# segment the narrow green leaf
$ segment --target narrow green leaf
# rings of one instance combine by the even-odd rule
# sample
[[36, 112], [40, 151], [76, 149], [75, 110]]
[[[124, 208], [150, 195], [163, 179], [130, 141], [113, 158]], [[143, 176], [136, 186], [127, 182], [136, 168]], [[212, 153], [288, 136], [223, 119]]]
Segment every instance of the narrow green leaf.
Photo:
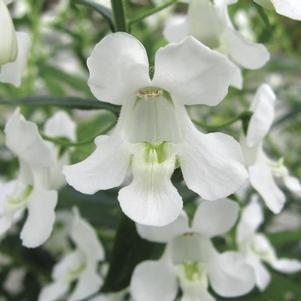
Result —
[[104, 17], [108, 23], [112, 31], [115, 32], [115, 28], [113, 20], [113, 15], [111, 10], [104, 6], [92, 0], [76, 0], [79, 4], [83, 4], [88, 6], [92, 8]]
[[86, 99], [78, 97], [64, 97], [42, 96], [32, 96], [30, 97], [22, 97], [22, 98], [6, 100], [0, 99], [0, 105], [15, 106], [47, 106], [61, 107], [73, 109], [89, 110], [102, 109], [110, 111], [116, 114], [119, 114], [120, 109], [118, 106], [103, 102], [92, 99]]

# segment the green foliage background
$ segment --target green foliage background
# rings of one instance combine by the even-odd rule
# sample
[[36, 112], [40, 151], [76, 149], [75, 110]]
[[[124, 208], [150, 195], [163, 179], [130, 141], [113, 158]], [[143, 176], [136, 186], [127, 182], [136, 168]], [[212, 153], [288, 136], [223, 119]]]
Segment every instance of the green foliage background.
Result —
[[[27, 12], [14, 20], [16, 28], [24, 28], [32, 33], [32, 44], [27, 71], [22, 85], [19, 89], [6, 85], [0, 85], [0, 128], [4, 127], [6, 118], [17, 104], [28, 103], [21, 108], [26, 117], [37, 121], [40, 125], [59, 108], [69, 111], [78, 122], [78, 141], [92, 141], [73, 148], [72, 161], [77, 162], [86, 157], [94, 148], [93, 137], [113, 125], [116, 121], [118, 109], [104, 106], [94, 100], [87, 85], [86, 59], [94, 46], [111, 29], [105, 19], [90, 6], [76, 0], [62, 1], [59, 10], [57, 0], [18, 0], [27, 6]], [[292, 174], [301, 178], [301, 135], [301, 23], [282, 17], [271, 11], [263, 11], [250, 0], [240, 0], [238, 4], [231, 7], [232, 17], [239, 10], [244, 10], [250, 17], [252, 28], [258, 40], [266, 45], [272, 54], [272, 60], [260, 71], [244, 71], [245, 87], [242, 91], [231, 90], [226, 100], [217, 107], [209, 109], [205, 107], [190, 108], [191, 116], [204, 124], [213, 125], [223, 123], [239, 113], [248, 109], [249, 102], [259, 84], [272, 78], [282, 78], [275, 89], [279, 99], [279, 109], [272, 133], [267, 141], [266, 148], [273, 158], [283, 157]], [[114, 238], [119, 222], [124, 223], [116, 200], [117, 190], [112, 190], [99, 193], [92, 196], [83, 195], [66, 186], [59, 194], [59, 208], [69, 209], [74, 205], [78, 206], [83, 214], [95, 227], [100, 238], [104, 242], [109, 260], [116, 261], [111, 272], [111, 283], [106, 284], [105, 289], [119, 289], [128, 285], [132, 265], [144, 258], [158, 257], [162, 247], [141, 240], [125, 227], [122, 234], [129, 239], [125, 245], [113, 247]], [[25, 288], [21, 295], [11, 296], [1, 285], [9, 270], [0, 267], [0, 300], [36, 300], [40, 288], [49, 280], [54, 259], [44, 249], [29, 250], [21, 247], [19, 239], [16, 235], [8, 235], [0, 243], [0, 253], [8, 254], [14, 258], [14, 265], [27, 268]], [[232, 300], [251, 301], [301, 301], [301, 275], [283, 275], [273, 272], [273, 282], [263, 294], [256, 291], [245, 297]], [[167, 43], [162, 35], [163, 18], [154, 28], [144, 21], [132, 25], [132, 33], [142, 41], [146, 48], [151, 62], [153, 62], [155, 50]], [[277, 249], [279, 256], [291, 257], [301, 259], [300, 249], [301, 229], [268, 234]], [[13, 178], [16, 172], [17, 162], [6, 151], [2, 133], [0, 133], [0, 177]], [[153, 4], [148, 1], [136, 1], [135, 4], [127, 2], [128, 19], [136, 18], [153, 8]], [[186, 208], [189, 212], [193, 210], [196, 197], [181, 184], [177, 184], [185, 200]], [[285, 209], [301, 214], [301, 201], [286, 191], [288, 201]], [[238, 139], [240, 127], [239, 123], [221, 130], [230, 133]], [[274, 217], [267, 211], [265, 224], [262, 230], [267, 229]], [[90, 113], [87, 118], [71, 109], [81, 108]], [[229, 240], [215, 242], [222, 249]], [[184, 9], [184, 5], [177, 5], [175, 9], [179, 11]], [[62, 68], [67, 61], [69, 68]], [[173, 181], [178, 182], [176, 173]], [[90, 109], [92, 105], [93, 115]], [[119, 258], [116, 263], [117, 254]], [[123, 252], [118, 252], [122, 248]]]

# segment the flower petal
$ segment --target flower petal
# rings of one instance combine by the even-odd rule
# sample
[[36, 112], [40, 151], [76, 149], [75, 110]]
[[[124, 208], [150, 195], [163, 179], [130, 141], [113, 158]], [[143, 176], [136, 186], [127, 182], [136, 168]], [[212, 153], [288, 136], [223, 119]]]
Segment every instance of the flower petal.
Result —
[[132, 163], [133, 179], [132, 183], [119, 191], [118, 199], [123, 212], [136, 222], [140, 224], [152, 226], [164, 226], [172, 222], [180, 215], [183, 204], [182, 199], [170, 179], [175, 167], [175, 156], [173, 155], [169, 156], [166, 160], [161, 163], [157, 162], [145, 162], [144, 148], [134, 155]]
[[228, 199], [221, 199], [223, 200], [209, 201], [205, 201], [200, 204], [194, 216], [192, 228], [202, 235], [209, 238], [227, 233], [234, 225], [238, 217], [239, 210], [239, 206], [234, 202]]
[[178, 118], [182, 119], [183, 136], [186, 141], [184, 143], [177, 145], [177, 151], [184, 179], [188, 187], [206, 200], [214, 200], [223, 198], [237, 191], [247, 178], [247, 173], [243, 165], [243, 158], [239, 143], [229, 136], [221, 133], [217, 133], [203, 134], [196, 129], [190, 120], [184, 108], [178, 111]]
[[192, 37], [187, 37], [181, 43], [175, 44], [170, 44], [165, 47], [159, 49], [156, 54], [155, 61], [155, 72], [153, 81], [153, 85], [163, 88], [170, 93], [172, 100], [176, 103], [189, 105], [196, 104], [205, 104], [210, 106], [214, 106], [221, 102], [226, 95], [235, 75], [236, 68], [226, 57], [219, 53], [210, 49]]
[[[87, 267], [86, 269], [81, 275], [76, 285], [74, 290], [71, 295], [67, 300], [68, 301], [72, 301], [85, 300], [90, 296], [96, 293], [100, 288], [103, 282], [100, 276], [98, 275], [93, 267]], [[97, 266], [94, 267], [97, 268]]]
[[254, 274], [252, 268], [246, 264], [244, 258], [241, 254], [234, 252], [225, 252], [225, 253], [217, 255], [215, 259], [210, 262], [208, 266], [208, 270], [209, 278], [211, 285], [215, 292], [224, 297], [236, 297], [241, 296], [246, 294], [252, 290], [255, 284]]
[[52, 166], [54, 163], [54, 155], [49, 145], [44, 142], [39, 133], [37, 126], [32, 122], [27, 121], [20, 113], [19, 109], [17, 109], [8, 121], [5, 128], [6, 142], [7, 147], [19, 157], [31, 166], [48, 167]]
[[45, 124], [44, 129], [44, 133], [49, 136], [52, 137], [67, 138], [72, 141], [76, 141], [76, 125], [75, 123], [66, 112], [62, 111], [58, 111], [50, 118], [49, 118]]
[[255, 96], [251, 106], [251, 111], [254, 112], [250, 120], [247, 132], [247, 136], [246, 140], [249, 147], [253, 147], [259, 144], [268, 133], [272, 125], [274, 118], [274, 106], [276, 98], [275, 94], [269, 85], [263, 83], [258, 89]]
[[139, 264], [135, 269], [132, 276], [130, 287], [131, 294], [135, 300], [152, 301], [164, 300], [165, 301], [173, 301], [177, 295], [178, 287], [176, 276], [173, 270], [172, 266], [168, 265], [169, 264], [162, 259], [158, 261], [145, 261]]
[[261, 224], [263, 223], [264, 219], [263, 211], [261, 206], [259, 203], [257, 196], [253, 197], [250, 203], [243, 209], [240, 221], [239, 222], [237, 228], [237, 239], [238, 243], [242, 243], [243, 241], [247, 241], [251, 239], [253, 235], [254, 235]]
[[[13, 23], [9, 12], [6, 6], [6, 2], [0, 1], [0, 19], [1, 37], [2, 41], [0, 45], [0, 71], [2, 67], [1, 65], [2, 65], [15, 60], [17, 56], [18, 49], [17, 48], [17, 44], [16, 35]], [[1, 70], [0, 72], [0, 79], [1, 77]]]
[[117, 32], [107, 36], [96, 45], [88, 60], [88, 66], [90, 74], [88, 83], [93, 94], [99, 100], [121, 105], [130, 98], [132, 98], [134, 93], [140, 88], [150, 85], [148, 58], [144, 46], [134, 37], [126, 33]]
[[86, 194], [93, 194], [98, 191], [112, 188], [121, 185], [126, 175], [130, 161], [130, 157], [123, 140], [119, 137], [115, 135], [109, 137], [99, 136], [102, 138], [99, 142], [95, 151], [87, 158], [83, 161], [76, 164], [64, 167], [63, 172], [66, 178], [66, 181], [77, 190]]
[[0, 82], [9, 83], [10, 83], [18, 87], [21, 85], [21, 79], [27, 63], [27, 59], [28, 53], [30, 46], [30, 39], [28, 34], [23, 32], [18, 32], [16, 33], [18, 48], [18, 53], [15, 61], [6, 64], [1, 66], [0, 71]]
[[278, 259], [272, 262], [271, 263], [272, 267], [276, 270], [283, 273], [288, 273], [288, 274], [292, 273], [296, 273], [301, 271], [301, 261], [293, 259], [280, 258], [282, 259]]
[[24, 225], [20, 236], [22, 240], [23, 245], [29, 248], [34, 248], [39, 246], [45, 242], [49, 237], [52, 231], [55, 218], [55, 209], [57, 202], [57, 191], [49, 191], [40, 189], [35, 187], [30, 196], [28, 200], [28, 216], [26, 221]]
[[263, 44], [254, 43], [246, 40], [241, 34], [230, 28], [229, 28], [223, 33], [223, 38], [227, 46], [230, 57], [236, 62], [242, 66], [246, 68], [251, 70], [260, 68], [266, 64], [270, 58], [270, 54], [266, 48]]
[[[220, 17], [220, 11], [215, 2], [214, 4], [209, 0], [191, 0], [189, 6], [187, 21], [189, 29], [189, 33], [197, 39], [206, 45], [211, 48], [218, 48], [220, 41], [219, 42], [220, 34], [224, 31], [226, 24], [225, 19]], [[210, 26], [207, 25], [210, 24]]]
[[292, 192], [299, 196], [301, 196], [301, 184], [298, 178], [291, 176], [285, 176], [283, 179], [285, 186]]
[[280, 14], [296, 20], [301, 20], [301, 12], [300, 1], [298, 0], [285, 0], [287, 1], [279, 0], [271, 0], [273, 4], [275, 7], [276, 11]]
[[139, 235], [143, 238], [150, 241], [155, 242], [162, 243], [166, 243], [170, 241], [176, 237], [188, 231], [189, 229], [189, 222], [187, 214], [183, 210], [181, 213], [175, 221], [165, 226], [161, 227], [157, 227], [141, 225], [142, 224], [136, 224], [136, 228]]
[[79, 210], [74, 210], [74, 216], [71, 230], [71, 234], [70, 236], [76, 245], [86, 256], [89, 260], [96, 261], [103, 260], [105, 256], [103, 247], [99, 240], [95, 231], [93, 227], [85, 220], [80, 216]]
[[64, 281], [58, 281], [53, 283], [52, 283], [43, 288], [39, 296], [38, 301], [55, 301], [65, 296], [68, 291], [69, 287], [69, 283]]
[[247, 259], [247, 263], [253, 268], [255, 275], [256, 286], [258, 287], [260, 291], [264, 291], [267, 287], [271, 281], [271, 276], [268, 270], [258, 257], [254, 256], [249, 256]]
[[284, 205], [285, 201], [285, 196], [281, 190], [278, 187], [275, 182], [271, 171], [269, 167], [262, 157], [262, 154], [255, 164], [249, 167], [249, 175], [250, 183], [263, 199], [265, 203], [270, 210], [276, 214], [280, 213]]
[[189, 35], [188, 30], [188, 25], [186, 21], [186, 17], [183, 15], [176, 15], [167, 20], [163, 33], [165, 38], [170, 42], [180, 42], [186, 37]]

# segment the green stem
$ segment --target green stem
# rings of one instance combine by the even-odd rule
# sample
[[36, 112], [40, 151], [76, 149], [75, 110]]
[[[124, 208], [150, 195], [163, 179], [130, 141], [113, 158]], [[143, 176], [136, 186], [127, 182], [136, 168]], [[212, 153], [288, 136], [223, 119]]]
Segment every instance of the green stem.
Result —
[[152, 243], [142, 239], [137, 233], [135, 223], [122, 213], [118, 229], [116, 235], [110, 261], [110, 267], [101, 292], [118, 292], [128, 287], [130, 283], [132, 273], [135, 267], [141, 262], [147, 259], [149, 259], [153, 251], [154, 245]]
[[124, 0], [111, 0], [112, 9], [115, 23], [115, 27], [116, 31], [128, 32], [128, 27], [125, 10], [125, 4]]
[[102, 131], [95, 136], [86, 140], [78, 142], [72, 142], [65, 140], [61, 138], [50, 137], [42, 133], [41, 135], [43, 139], [58, 145], [66, 147], [75, 147], [84, 145], [88, 144], [93, 143], [95, 139], [99, 136], [104, 134], [111, 130], [116, 124], [116, 122], [114, 122], [109, 125]]
[[170, 0], [165, 3], [150, 10], [145, 13], [130, 20], [129, 21], [129, 26], [130, 26], [142, 20], [143, 20], [148, 17], [159, 12], [164, 9], [176, 3], [179, 0]]
[[208, 125], [196, 120], [193, 120], [193, 123], [200, 127], [205, 129], [211, 131], [217, 130], [228, 126], [238, 121], [242, 121], [244, 124], [249, 122], [249, 120], [251, 117], [253, 113], [249, 111], [246, 111], [234, 117], [223, 123], [214, 125]]
[[120, 107], [118, 106], [103, 102], [92, 99], [86, 99], [78, 97], [65, 97], [43, 96], [28, 96], [30, 97], [25, 97], [14, 99], [10, 99], [6, 100], [4, 99], [0, 99], [0, 105], [13, 106], [18, 106], [33, 107], [37, 106], [42, 107], [48, 106], [55, 107], [62, 107], [71, 109], [90, 110], [98, 109], [102, 110], [107, 110], [112, 112], [117, 115], [118, 115], [120, 111]]

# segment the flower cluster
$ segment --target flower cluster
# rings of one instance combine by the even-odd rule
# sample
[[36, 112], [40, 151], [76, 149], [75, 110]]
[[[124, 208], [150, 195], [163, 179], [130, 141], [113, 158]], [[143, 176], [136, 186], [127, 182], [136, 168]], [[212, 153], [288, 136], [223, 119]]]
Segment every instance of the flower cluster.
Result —
[[[8, 119], [3, 131], [6, 149], [17, 162], [17, 172], [0, 181], [0, 239], [15, 233], [21, 223], [20, 238], [24, 247], [32, 248], [42, 247], [56, 262], [50, 279], [41, 281], [43, 286], [38, 301], [68, 300], [113, 301], [129, 300], [138, 301], [213, 301], [220, 296], [226, 298], [236, 298], [247, 294], [256, 288], [263, 292], [271, 281], [271, 275], [265, 264], [280, 272], [289, 274], [301, 271], [301, 260], [278, 257], [267, 235], [260, 231], [264, 222], [264, 205], [274, 214], [279, 214], [285, 206], [286, 190], [301, 198], [301, 184], [285, 165], [282, 157], [275, 162], [264, 146], [275, 117], [277, 98], [271, 86], [265, 82], [259, 86], [245, 114], [241, 114], [242, 129], [236, 129], [236, 138], [224, 133], [225, 128], [215, 132], [200, 130], [191, 113], [197, 105], [206, 110], [220, 104], [227, 97], [229, 89], [244, 89], [243, 69], [257, 70], [264, 66], [271, 57], [265, 45], [246, 39], [233, 24], [228, 9], [238, 0], [191, 0], [176, 15], [168, 15], [163, 34], [168, 43], [158, 49], [152, 59], [142, 43], [130, 33], [118, 31], [106, 35], [94, 48], [87, 62], [89, 75], [88, 85], [93, 95], [107, 108], [113, 107], [118, 118], [115, 127], [95, 137], [95, 148], [85, 159], [79, 160], [72, 156], [75, 147], [86, 143], [77, 142], [77, 114], [72, 119], [67, 111], [48, 111], [39, 127], [34, 121], [34, 115], [18, 107]], [[142, 256], [125, 271], [131, 270], [126, 283], [111, 292], [106, 280], [113, 277], [104, 264], [105, 250], [92, 223], [82, 217], [78, 207], [66, 216], [60, 211], [61, 191], [68, 184], [73, 194], [93, 195], [101, 191], [115, 189], [119, 205], [128, 222], [134, 226], [135, 239], [160, 247], [159, 255], [155, 259], [150, 256]], [[26, 64], [30, 42], [28, 34], [15, 31], [7, 5], [9, 1], [0, 0], [0, 81], [19, 86]], [[274, 8], [280, 14], [301, 20], [301, 4], [291, 0], [253, 0], [266, 8]], [[112, 7], [105, 1], [101, 4], [91, 1], [109, 19], [111, 9], [116, 20], [116, 2]], [[120, 255], [116, 249], [119, 245], [117, 239], [129, 239], [117, 234], [112, 256]], [[194, 196], [190, 203], [181, 190], [182, 186]], [[24, 279], [24, 271], [17, 270], [17, 277]], [[55, 228], [60, 221], [63, 225], [61, 230]], [[125, 260], [131, 261], [131, 252]]]

